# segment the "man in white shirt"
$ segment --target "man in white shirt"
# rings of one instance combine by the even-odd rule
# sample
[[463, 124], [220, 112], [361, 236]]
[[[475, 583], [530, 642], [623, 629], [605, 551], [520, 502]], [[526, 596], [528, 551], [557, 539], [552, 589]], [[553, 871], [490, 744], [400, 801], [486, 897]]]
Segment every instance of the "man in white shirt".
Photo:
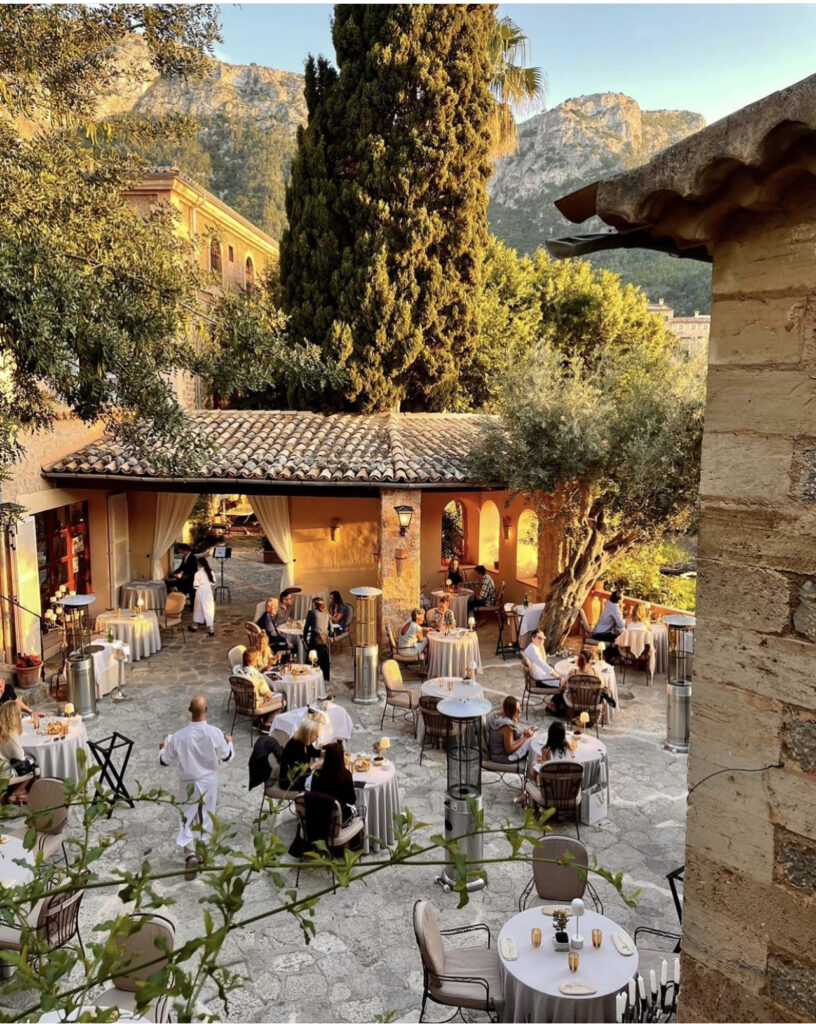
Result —
[[546, 660], [546, 652], [543, 644], [544, 634], [540, 631], [536, 631], [532, 636], [531, 641], [523, 652], [530, 664], [530, 669], [533, 679], [538, 682], [543, 681], [547, 684], [556, 688], [560, 687], [560, 679]]
[[[203, 854], [195, 854], [193, 825], [196, 821], [200, 827], [200, 838], [206, 842], [213, 831], [212, 816], [215, 812], [218, 786], [217, 770], [221, 763], [231, 760], [234, 753], [231, 736], [227, 736], [218, 728], [206, 723], [207, 704], [204, 696], [196, 696], [190, 701], [189, 709], [192, 720], [186, 727], [170, 735], [160, 745], [159, 762], [164, 766], [174, 765], [178, 768], [179, 782], [178, 798], [182, 815], [182, 820], [177, 837], [177, 845], [185, 850], [186, 879], [193, 879], [199, 861], [203, 859]], [[188, 796], [191, 785], [192, 793]]]

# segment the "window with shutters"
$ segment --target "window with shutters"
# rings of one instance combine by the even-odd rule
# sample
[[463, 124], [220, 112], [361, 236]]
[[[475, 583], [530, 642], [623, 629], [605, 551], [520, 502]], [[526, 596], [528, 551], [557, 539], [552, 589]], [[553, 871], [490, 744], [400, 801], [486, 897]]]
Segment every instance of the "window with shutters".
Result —
[[127, 494], [112, 494], [108, 499], [109, 563], [110, 587], [111, 602], [118, 606], [119, 588], [130, 579], [129, 554], [128, 508]]

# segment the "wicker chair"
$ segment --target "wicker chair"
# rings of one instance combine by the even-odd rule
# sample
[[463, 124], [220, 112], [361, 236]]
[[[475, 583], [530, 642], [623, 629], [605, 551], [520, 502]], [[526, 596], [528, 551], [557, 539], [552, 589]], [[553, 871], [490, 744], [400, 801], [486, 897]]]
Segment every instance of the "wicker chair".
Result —
[[532, 697], [547, 703], [553, 695], [559, 692], [560, 680], [556, 677], [552, 677], [552, 683], [548, 685], [544, 680], [533, 679], [531, 663], [523, 654], [521, 658], [525, 684], [522, 700], [522, 714], [526, 716], [529, 710], [529, 702]]
[[[413, 916], [414, 931], [423, 966], [423, 993], [419, 1022], [423, 1021], [425, 1009], [428, 999], [437, 1004], [485, 1012], [493, 1022], [499, 1019], [504, 1004], [498, 952], [490, 946], [490, 930], [484, 923], [440, 931], [431, 905], [422, 899], [414, 903]], [[486, 945], [446, 950], [442, 935], [460, 935], [477, 931], [486, 933]]]
[[[76, 935], [83, 958], [85, 953], [79, 929], [78, 920], [79, 910], [84, 891], [63, 892], [48, 896], [35, 904], [28, 916], [27, 923], [32, 928], [36, 928], [36, 945], [29, 945], [29, 953], [37, 960], [48, 953], [63, 947]], [[20, 930], [8, 925], [0, 925], [0, 949], [10, 950], [20, 952], [22, 948], [22, 934]]]
[[540, 808], [545, 809], [553, 809], [555, 820], [574, 819], [577, 835], [580, 840], [579, 818], [582, 795], [583, 765], [568, 761], [554, 761], [543, 764], [538, 774], [538, 787], [533, 780], [528, 780], [525, 791], [537, 815]]
[[509, 762], [498, 762], [491, 760], [487, 726], [483, 722], [481, 730], [481, 765], [482, 771], [492, 772], [499, 776], [498, 781], [505, 782], [504, 775], [514, 775], [520, 778], [521, 788], [523, 789], [527, 766], [527, 758], [524, 757], [517, 761]]
[[[519, 899], [519, 912], [531, 907], [553, 904], [568, 904], [575, 898], [582, 898], [588, 892], [598, 913], [603, 913], [603, 905], [594, 888], [588, 880], [587, 871], [589, 856], [586, 846], [579, 841], [565, 836], [543, 835], [532, 850], [532, 876]], [[563, 860], [568, 863], [555, 863]]]
[[265, 800], [281, 802], [286, 807], [290, 806], [302, 794], [304, 790], [289, 790], [282, 787], [280, 777], [280, 762], [273, 752], [268, 757], [271, 770], [263, 789], [258, 822], [260, 826]]
[[245, 627], [247, 635], [247, 646], [250, 650], [259, 647], [260, 640], [264, 632], [256, 623], [249, 621], [245, 622]]
[[37, 838], [34, 849], [42, 852], [44, 859], [61, 849], [67, 867], [68, 860], [63, 838], [68, 820], [68, 808], [65, 801], [64, 783], [62, 779], [45, 777], [35, 780], [29, 789], [26, 816], [26, 824], [20, 827], [9, 829], [9, 833], [23, 840], [30, 826], [37, 830]]
[[448, 720], [437, 708], [440, 698], [432, 695], [419, 695], [419, 713], [422, 718], [424, 731], [421, 746], [419, 764], [422, 765], [422, 759], [426, 743], [430, 743], [435, 749], [445, 749], [447, 742], [447, 728]]
[[603, 712], [603, 704], [601, 698], [602, 683], [595, 675], [574, 674], [567, 680], [565, 704], [565, 708], [570, 724], [579, 718], [581, 713], [586, 712], [589, 717], [589, 728], [594, 727], [598, 736], [598, 725]]
[[386, 692], [386, 698], [380, 728], [382, 729], [387, 708], [392, 706], [392, 721], [394, 720], [396, 709], [402, 710], [406, 717], [410, 715], [412, 719], [414, 728], [414, 734], [416, 734], [417, 717], [417, 709], [419, 705], [419, 692], [405, 688], [403, 682], [399, 664], [394, 658], [383, 662], [381, 669], [382, 677]]
[[391, 623], [386, 623], [385, 628], [391, 654], [391, 659], [398, 663], [424, 676], [428, 667], [425, 658], [420, 654], [413, 654], [399, 650], [394, 628]]
[[581, 647], [591, 649], [599, 646], [601, 642], [593, 638], [592, 631], [584, 610], [582, 606], [576, 606], [572, 612], [574, 622], [577, 618], [581, 634]]
[[653, 678], [653, 659], [652, 648], [651, 644], [646, 644], [639, 656], [635, 655], [629, 646], [623, 645], [617, 647], [620, 663], [623, 667], [621, 685], [625, 684], [627, 668], [645, 672], [647, 677], [647, 686], [651, 685]]
[[113, 986], [94, 999], [95, 1005], [116, 1008], [155, 1022], [167, 1022], [171, 1020], [169, 997], [161, 995], [136, 1014], [136, 995], [144, 984], [159, 973], [168, 961], [174, 947], [175, 929], [170, 919], [154, 914], [137, 914], [131, 916], [138, 928], [121, 941], [122, 973], [113, 977]]
[[345, 628], [342, 633], [330, 637], [330, 644], [333, 649], [340, 650], [345, 642], [347, 642], [350, 650], [352, 649], [351, 628], [354, 616], [354, 607], [345, 603], [346, 615], [346, 623]]
[[[327, 851], [335, 857], [350, 846], [365, 831], [365, 815], [354, 817], [348, 825], [343, 827], [341, 805], [335, 799], [326, 842]], [[315, 800], [331, 800], [325, 794], [307, 792], [295, 798], [295, 806], [298, 822], [298, 832], [306, 849], [312, 841], [309, 836], [307, 825], [307, 802]], [[300, 865], [297, 870], [296, 886], [299, 882]], [[336, 886], [335, 876], [332, 875], [334, 889]]]
[[260, 731], [260, 727], [255, 723], [260, 719], [275, 715], [283, 710], [285, 706], [284, 694], [274, 693], [258, 706], [256, 702], [255, 688], [250, 680], [239, 676], [231, 676], [229, 682], [235, 702], [235, 712], [231, 728], [233, 732], [238, 716], [250, 719], [250, 741], [255, 730]]
[[168, 632], [180, 631], [184, 641], [186, 644], [186, 633], [182, 621], [182, 615], [186, 602], [186, 597], [184, 593], [177, 591], [172, 591], [167, 597], [163, 614], [163, 621], [160, 625], [163, 631]]

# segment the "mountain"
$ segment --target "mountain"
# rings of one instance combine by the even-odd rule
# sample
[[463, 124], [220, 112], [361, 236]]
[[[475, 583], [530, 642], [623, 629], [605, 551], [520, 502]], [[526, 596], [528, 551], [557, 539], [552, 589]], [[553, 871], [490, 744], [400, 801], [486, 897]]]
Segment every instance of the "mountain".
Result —
[[[589, 183], [631, 169], [649, 160], [654, 154], [706, 126], [700, 114], [677, 110], [644, 111], [633, 98], [619, 93], [603, 93], [573, 98], [519, 125], [519, 153], [496, 163], [490, 185], [489, 221], [492, 232], [521, 252], [532, 252], [549, 238], [593, 231], [606, 227], [598, 218], [576, 227], [560, 215], [552, 201]], [[634, 250], [602, 253], [589, 257], [592, 263], [621, 273], [625, 280], [640, 285], [654, 301], [661, 296], [682, 315], [710, 309], [710, 266], [661, 254]]]

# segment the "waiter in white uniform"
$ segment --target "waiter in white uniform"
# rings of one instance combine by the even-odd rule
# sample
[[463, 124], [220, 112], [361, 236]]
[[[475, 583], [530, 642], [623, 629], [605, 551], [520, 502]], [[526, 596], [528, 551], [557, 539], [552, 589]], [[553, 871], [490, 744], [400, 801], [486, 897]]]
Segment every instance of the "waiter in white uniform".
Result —
[[[192, 720], [186, 727], [171, 735], [160, 744], [159, 762], [164, 766], [177, 765], [179, 777], [178, 799], [181, 805], [182, 820], [177, 837], [177, 845], [185, 849], [186, 878], [193, 878], [199, 861], [203, 860], [203, 855], [194, 853], [193, 846], [195, 837], [191, 828], [197, 819], [202, 829], [201, 837], [205, 842], [213, 832], [212, 816], [216, 808], [218, 781], [217, 773], [219, 765], [230, 760], [234, 754], [232, 736], [227, 736], [218, 728], [206, 723], [207, 704], [204, 696], [194, 696], [189, 707]], [[192, 800], [188, 796], [188, 789], [193, 785]]]

